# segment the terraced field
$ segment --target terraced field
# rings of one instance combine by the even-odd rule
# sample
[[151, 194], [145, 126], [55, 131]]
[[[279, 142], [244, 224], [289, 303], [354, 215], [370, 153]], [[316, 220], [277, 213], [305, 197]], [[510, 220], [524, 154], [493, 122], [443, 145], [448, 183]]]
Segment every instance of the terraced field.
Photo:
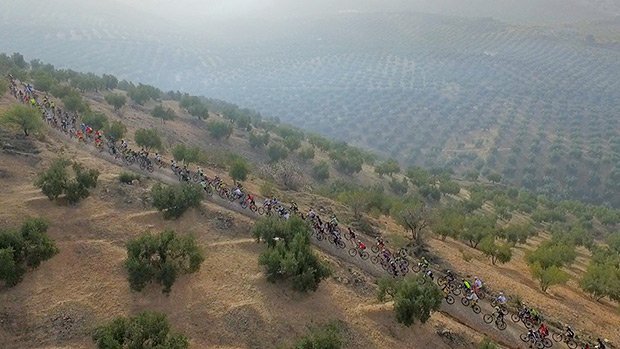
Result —
[[[211, 26], [188, 33], [177, 29], [152, 32], [118, 22], [81, 20], [71, 28], [33, 20], [37, 25], [19, 26], [5, 16], [0, 25], [0, 31], [11, 34], [0, 37], [0, 51], [16, 51], [65, 67], [99, 73], [113, 73], [123, 78], [227, 100], [354, 144], [368, 147], [406, 163], [430, 167], [447, 166], [462, 174], [475, 169], [483, 174], [494, 172], [502, 174], [504, 180], [558, 198], [574, 198], [619, 206], [620, 160], [620, 130], [616, 116], [620, 98], [620, 23], [613, 21], [562, 27], [516, 26], [489, 19], [465, 19], [422, 14], [376, 15], [347, 14], [278, 24]], [[66, 14], [56, 14], [58, 21], [69, 20]], [[43, 16], [35, 11], [31, 17]]]

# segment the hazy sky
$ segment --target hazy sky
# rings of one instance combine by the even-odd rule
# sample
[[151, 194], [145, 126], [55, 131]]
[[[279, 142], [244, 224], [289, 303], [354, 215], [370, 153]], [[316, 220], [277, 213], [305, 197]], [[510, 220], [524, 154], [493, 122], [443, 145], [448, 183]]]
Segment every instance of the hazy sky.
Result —
[[311, 15], [333, 13], [350, 10], [356, 10], [362, 12], [395, 12], [410, 11], [495, 18], [509, 20], [525, 20], [530, 19], [555, 21], [557, 20], [568, 21], [586, 19], [596, 19], [620, 14], [620, 0], [94, 0], [118, 2], [175, 20], [194, 20], [202, 18], [213, 18], [224, 19], [244, 17], [255, 17], [267, 19], [282, 17], [300, 17]]

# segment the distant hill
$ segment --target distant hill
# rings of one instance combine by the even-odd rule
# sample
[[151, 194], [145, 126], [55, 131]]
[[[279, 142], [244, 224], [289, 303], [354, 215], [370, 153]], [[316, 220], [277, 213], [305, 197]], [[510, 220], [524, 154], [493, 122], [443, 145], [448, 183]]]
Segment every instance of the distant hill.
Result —
[[617, 184], [620, 174], [620, 133], [615, 116], [620, 102], [620, 21], [610, 20], [562, 26], [518, 26], [490, 19], [470, 19], [420, 14], [348, 14], [261, 24], [251, 23], [217, 27], [207, 25], [193, 33], [170, 31], [163, 25], [160, 32], [103, 21], [79, 22], [72, 28], [40, 22], [36, 18], [48, 18], [41, 14], [27, 24], [11, 23], [5, 18], [1, 25], [0, 50], [19, 51], [63, 67], [98, 73], [109, 72], [123, 78], [227, 100], [354, 144], [371, 148], [406, 165], [449, 168], [462, 176], [474, 170], [483, 174], [498, 172], [509, 182], [559, 199], [573, 198], [620, 207]]

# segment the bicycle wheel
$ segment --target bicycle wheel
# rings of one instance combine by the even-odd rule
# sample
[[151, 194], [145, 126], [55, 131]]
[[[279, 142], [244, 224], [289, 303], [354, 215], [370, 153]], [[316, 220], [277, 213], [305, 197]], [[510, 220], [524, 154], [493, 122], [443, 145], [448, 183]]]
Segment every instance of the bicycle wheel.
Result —
[[490, 324], [493, 320], [493, 316], [490, 314], [485, 314], [483, 317], [484, 322], [488, 324]]
[[346, 248], [346, 244], [343, 242], [345, 241], [339, 240], [338, 241], [336, 244], [337, 247], [341, 249], [342, 249]]
[[139, 166], [139, 167], [141, 170], [145, 170], [146, 167], [146, 163], [144, 161], [140, 161]]
[[259, 215], [263, 215], [265, 212], [265, 211], [264, 207], [259, 207], [257, 211]]
[[472, 307], [472, 309], [475, 314], [479, 314], [481, 311], [481, 309], [479, 305], [475, 304]]
[[450, 304], [454, 304], [455, 300], [453, 299], [455, 298], [450, 295], [448, 295], [445, 297], [446, 303]]
[[479, 299], [485, 299], [486, 296], [484, 291], [480, 290], [478, 294]]
[[374, 253], [378, 253], [379, 251], [379, 246], [377, 245], [375, 245], [371, 247], [371, 251]]
[[443, 287], [447, 282], [445, 278], [446, 277], [441, 277], [437, 278], [436, 282], [438, 286]]
[[255, 204], [251, 204], [249, 207], [252, 212], [256, 212], [257, 210], [257, 206]]
[[496, 325], [499, 330], [505, 330], [507, 328], [507, 324], [503, 321], [498, 321], [497, 320]]
[[192, 180], [195, 182], [198, 182], [199, 180], [199, 178], [198, 173], [196, 173], [192, 176]]
[[[357, 255], [357, 249], [355, 248], [351, 248], [352, 249], [349, 249], [348, 253], [351, 257], [355, 257], [353, 256]], [[317, 234], [317, 236], [318, 236], [322, 234]]]
[[575, 349], [577, 346], [576, 342], [574, 340], [570, 339], [566, 342], [567, 347], [571, 349]]
[[223, 199], [227, 197], [228, 195], [228, 190], [225, 188], [221, 188], [223, 189], [220, 189], [219, 193], [218, 193], [221, 198]]
[[549, 348], [553, 346], [553, 342], [548, 338], [544, 338], [542, 341], [543, 345], [547, 348]]
[[154, 166], [151, 164], [149, 164], [146, 168], [149, 173], [153, 173], [154, 171]]
[[409, 261], [405, 260], [402, 260], [401, 263], [403, 265], [406, 267], [410, 266], [409, 265]]
[[360, 251], [360, 256], [362, 260], [366, 260], [370, 257], [369, 256], [368, 252], [364, 251], [362, 251], [361, 253]]
[[323, 233], [318, 233], [317, 232], [316, 237], [318, 241], [322, 241], [324, 238], [325, 237]]
[[461, 289], [459, 287], [455, 287], [452, 291], [455, 296], [459, 296], [461, 293]]
[[247, 202], [248, 201], [244, 200], [240, 202], [241, 207], [244, 209], [248, 208], [247, 207]]
[[372, 256], [370, 259], [370, 260], [373, 264], [377, 264], [379, 262], [379, 258], [376, 256]]
[[111, 155], [116, 155], [113, 153], [115, 153], [113, 148], [108, 148], [108, 153]]
[[541, 349], [543, 349], [545, 347], [542, 341], [537, 341], [536, 344], [536, 348]]
[[520, 321], [520, 318], [518, 314], [514, 313], [512, 314], [511, 315], [511, 320], [516, 323]]
[[206, 194], [211, 197], [212, 195], [213, 197], [213, 189], [209, 186], [207, 186], [205, 190]]
[[411, 269], [412, 269], [413, 272], [417, 273], [421, 271], [421, 267], [420, 264], [415, 264], [417, 265], [413, 265]]
[[526, 328], [531, 329], [533, 327], [533, 323], [528, 319], [526, 319], [523, 321]]
[[385, 260], [381, 260], [381, 265], [383, 269], [387, 271], [389, 266], [389, 265]]
[[560, 333], [553, 333], [552, 336], [553, 340], [557, 342], [562, 342], [563, 340], [563, 335]]
[[469, 306], [470, 302], [469, 299], [468, 299], [464, 297], [462, 297], [461, 300], [462, 305], [465, 306]]

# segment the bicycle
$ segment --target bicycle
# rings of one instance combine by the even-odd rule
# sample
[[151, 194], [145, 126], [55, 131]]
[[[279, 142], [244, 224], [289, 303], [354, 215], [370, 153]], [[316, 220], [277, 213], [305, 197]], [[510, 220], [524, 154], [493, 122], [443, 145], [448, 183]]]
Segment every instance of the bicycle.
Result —
[[499, 315], [501, 314], [496, 312], [492, 314], [485, 314], [483, 317], [484, 322], [488, 324], [492, 323], [494, 320], [496, 327], [500, 330], [505, 330], [507, 326], [507, 325], [503, 318], [503, 315]]
[[552, 336], [553, 340], [557, 342], [562, 342], [566, 344], [570, 349], [573, 349], [577, 347], [577, 344], [573, 338], [565, 335], [566, 334], [560, 333], [553, 333]]
[[419, 262], [411, 268], [413, 272], [417, 273], [428, 268], [429, 267], [421, 262]]
[[549, 347], [545, 341], [539, 338], [539, 336], [532, 331], [531, 329], [528, 333], [521, 334], [520, 337], [521, 340], [526, 343], [531, 343], [537, 347], [535, 348], [542, 349], [546, 347]]
[[332, 234], [331, 233], [328, 237], [328, 241], [331, 243], [335, 244], [338, 248], [343, 249], [347, 246], [346, 245], [342, 239], [342, 238], [336, 236]]
[[349, 248], [348, 254], [352, 257], [356, 257], [354, 256], [359, 255], [362, 260], [366, 260], [370, 257], [369, 256], [368, 252], [367, 252], [359, 246], [357, 246], [350, 249]]
[[[508, 314], [508, 310], [507, 310], [505, 305], [504, 304], [500, 304], [497, 300], [493, 300], [491, 303], [492, 307], [497, 308], [495, 307], [499, 307], [503, 315], [507, 315]], [[476, 293], [478, 296], [480, 298], [478, 294], [479, 293]]]
[[475, 314], [479, 314], [481, 311], [481, 309], [477, 302], [473, 302], [468, 299], [469, 298], [463, 297], [461, 299], [461, 303], [462, 305], [467, 307], [471, 306], [472, 310]]

